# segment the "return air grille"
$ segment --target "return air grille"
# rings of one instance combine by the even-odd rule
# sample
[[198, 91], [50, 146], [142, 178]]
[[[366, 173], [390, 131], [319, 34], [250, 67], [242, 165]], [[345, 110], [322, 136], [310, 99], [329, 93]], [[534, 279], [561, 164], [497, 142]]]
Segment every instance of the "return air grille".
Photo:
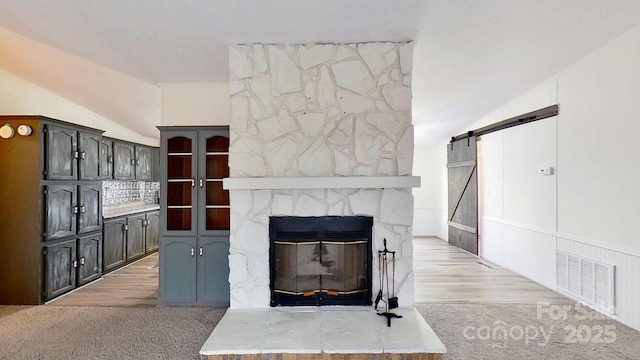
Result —
[[615, 266], [598, 262], [587, 258], [557, 250], [556, 251], [556, 285], [558, 290], [575, 298], [583, 301], [593, 307], [609, 314], [615, 314]]

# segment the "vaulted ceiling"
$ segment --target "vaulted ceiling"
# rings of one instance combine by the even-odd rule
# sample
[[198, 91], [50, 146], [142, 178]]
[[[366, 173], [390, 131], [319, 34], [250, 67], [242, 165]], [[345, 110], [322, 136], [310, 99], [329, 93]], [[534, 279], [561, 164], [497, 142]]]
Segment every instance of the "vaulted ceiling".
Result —
[[640, 1], [634, 0], [265, 0], [65, 0], [3, 0], [0, 4], [0, 67], [63, 96], [105, 117], [120, 123], [145, 136], [158, 136], [154, 128], [160, 121], [159, 83], [223, 83], [228, 81], [228, 44], [247, 43], [345, 43], [379, 41], [414, 41], [413, 114], [418, 144], [445, 140], [495, 108], [536, 85], [640, 23]]

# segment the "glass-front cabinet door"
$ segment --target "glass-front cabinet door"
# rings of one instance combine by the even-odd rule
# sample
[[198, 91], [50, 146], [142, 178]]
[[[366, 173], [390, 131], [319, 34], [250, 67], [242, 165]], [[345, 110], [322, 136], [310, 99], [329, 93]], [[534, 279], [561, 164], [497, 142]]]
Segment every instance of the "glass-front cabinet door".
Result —
[[200, 230], [200, 234], [219, 232], [221, 230], [229, 230], [230, 226], [230, 217], [229, 194], [228, 190], [223, 190], [223, 178], [229, 177], [228, 159], [229, 139], [228, 132], [216, 130], [200, 132], [199, 145], [199, 152], [203, 157], [199, 167], [199, 174], [198, 185], [200, 189], [200, 219], [199, 224]]
[[195, 132], [184, 132], [172, 134], [166, 138], [166, 162], [166, 218], [164, 223], [166, 224], [166, 231], [178, 231], [186, 233], [195, 234], [196, 226], [196, 171], [196, 157], [197, 133]]

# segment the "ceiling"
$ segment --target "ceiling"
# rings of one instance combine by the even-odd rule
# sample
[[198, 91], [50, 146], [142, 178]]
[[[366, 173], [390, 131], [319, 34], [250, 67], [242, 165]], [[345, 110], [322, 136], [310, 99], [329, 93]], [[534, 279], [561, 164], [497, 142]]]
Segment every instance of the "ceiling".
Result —
[[[0, 57], [0, 66], [87, 107], [105, 117], [119, 121], [145, 136], [156, 136], [155, 127], [160, 122], [158, 105], [148, 99], [155, 97], [159, 83], [223, 83], [228, 81], [228, 44], [247, 43], [344, 43], [378, 41], [414, 41], [413, 114], [417, 142], [427, 144], [447, 139], [492, 110], [545, 80], [640, 23], [640, 1], [634, 0], [268, 0], [66, 0], [3, 0], [0, 4], [0, 27], [31, 41], [42, 51], [58, 52], [103, 67], [107, 78], [122, 76], [124, 80], [114, 87], [112, 96], [88, 82], [56, 88], [66, 73], [50, 64], [15, 56], [12, 64], [6, 53]], [[130, 90], [118, 89], [133, 83], [143, 92], [147, 91], [145, 114], [130, 101], [118, 101], [118, 97], [130, 97]], [[46, 71], [59, 74], [56, 81], [44, 79]], [[9, 42], [0, 37], [0, 51]], [[60, 67], [70, 62], [59, 60]]]

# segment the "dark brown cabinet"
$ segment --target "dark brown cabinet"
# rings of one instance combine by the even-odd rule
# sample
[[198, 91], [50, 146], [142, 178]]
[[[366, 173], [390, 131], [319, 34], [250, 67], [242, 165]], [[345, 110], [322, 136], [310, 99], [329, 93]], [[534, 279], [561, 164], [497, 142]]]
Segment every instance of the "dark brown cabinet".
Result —
[[29, 126], [32, 130], [29, 135], [0, 140], [0, 153], [4, 156], [0, 162], [0, 222], [0, 304], [41, 304], [101, 275], [101, 247], [102, 189], [100, 181], [102, 131], [40, 116], [0, 116], [0, 123], [7, 124], [16, 129], [20, 126]]

